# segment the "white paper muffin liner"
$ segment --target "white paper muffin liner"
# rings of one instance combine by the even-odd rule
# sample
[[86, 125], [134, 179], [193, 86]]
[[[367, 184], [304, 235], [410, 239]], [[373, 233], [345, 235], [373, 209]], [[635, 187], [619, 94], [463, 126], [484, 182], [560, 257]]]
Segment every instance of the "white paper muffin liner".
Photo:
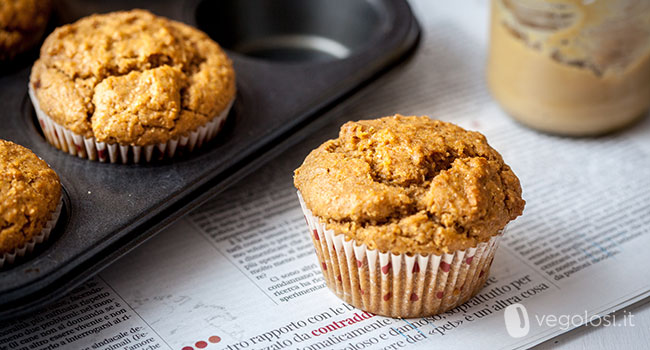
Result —
[[63, 204], [63, 200], [61, 198], [55, 210], [50, 214], [50, 218], [45, 225], [41, 232], [35, 235], [21, 247], [16, 248], [12, 251], [0, 255], [0, 268], [11, 265], [17, 260], [23, 257], [28, 256], [33, 252], [35, 246], [48, 240], [51, 232], [55, 227], [61, 212]]
[[326, 283], [331, 290], [342, 300], [362, 310], [381, 315], [401, 318], [424, 317], [444, 312], [464, 303], [481, 290], [487, 278], [489, 271], [501, 234], [495, 235], [488, 241], [479, 244], [475, 247], [442, 255], [402, 254], [383, 253], [375, 249], [370, 249], [364, 244], [358, 244], [353, 240], [346, 240], [345, 235], [326, 229], [325, 224], [307, 208], [299, 191], [298, 193], [300, 203], [307, 222]]
[[163, 143], [145, 146], [123, 145], [112, 143], [99, 142], [93, 137], [85, 137], [75, 133], [57, 123], [42, 110], [31, 85], [29, 83], [28, 92], [33, 105], [42, 130], [48, 142], [57, 148], [74, 156], [91, 160], [97, 160], [101, 162], [122, 163], [127, 164], [130, 160], [134, 163], [151, 162], [155, 151], [158, 150], [156, 159], [172, 158], [185, 152], [191, 152], [214, 138], [223, 126], [234, 101], [234, 98], [222, 112], [207, 123], [192, 131], [187, 135], [178, 137]]

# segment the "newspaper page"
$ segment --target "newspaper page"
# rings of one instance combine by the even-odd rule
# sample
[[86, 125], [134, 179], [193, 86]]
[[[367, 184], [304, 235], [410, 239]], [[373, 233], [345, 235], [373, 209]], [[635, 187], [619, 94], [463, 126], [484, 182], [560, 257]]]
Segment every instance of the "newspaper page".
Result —
[[[614, 326], [634, 326], [633, 315], [622, 313], [615, 320], [608, 314], [650, 294], [647, 248], [650, 242], [650, 117], [619, 133], [596, 138], [566, 138], [537, 133], [510, 120], [489, 97], [483, 77], [488, 9], [483, 0], [441, 3], [424, 0], [412, 2], [423, 29], [422, 45], [410, 61], [387, 74], [332, 111], [335, 121], [170, 227], [43, 311], [0, 324], [0, 350], [99, 349], [109, 350], [280, 349], [455, 349], [478, 348], [495, 349], [526, 348], [588, 322]], [[472, 300], [443, 314], [417, 319], [392, 319], [360, 311], [336, 298], [325, 285], [292, 182], [292, 173], [309, 151], [327, 139], [335, 137], [339, 126], [346, 121], [396, 114], [428, 115], [483, 132], [520, 178], [527, 205], [523, 215], [507, 227], [485, 287]]]

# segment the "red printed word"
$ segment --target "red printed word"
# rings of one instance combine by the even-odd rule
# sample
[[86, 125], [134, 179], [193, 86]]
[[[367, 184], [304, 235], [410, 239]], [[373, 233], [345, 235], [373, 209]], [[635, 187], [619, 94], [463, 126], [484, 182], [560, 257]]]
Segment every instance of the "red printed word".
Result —
[[335, 321], [330, 324], [320, 328], [311, 331], [312, 335], [317, 336], [324, 335], [328, 333], [354, 324], [374, 317], [374, 315], [365, 311], [361, 314], [355, 313], [352, 318], [347, 318], [339, 321]]

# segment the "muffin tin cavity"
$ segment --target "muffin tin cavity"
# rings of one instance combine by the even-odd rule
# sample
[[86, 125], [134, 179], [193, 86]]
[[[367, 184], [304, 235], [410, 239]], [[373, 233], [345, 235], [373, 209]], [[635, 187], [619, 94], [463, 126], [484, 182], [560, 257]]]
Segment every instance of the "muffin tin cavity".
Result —
[[381, 12], [376, 2], [361, 0], [336, 1], [334, 6], [332, 0], [280, 0], [270, 1], [248, 0], [204, 0], [199, 3], [196, 13], [197, 26], [226, 48], [247, 56], [278, 62], [320, 62], [346, 58], [361, 50], [381, 32], [382, 23]]

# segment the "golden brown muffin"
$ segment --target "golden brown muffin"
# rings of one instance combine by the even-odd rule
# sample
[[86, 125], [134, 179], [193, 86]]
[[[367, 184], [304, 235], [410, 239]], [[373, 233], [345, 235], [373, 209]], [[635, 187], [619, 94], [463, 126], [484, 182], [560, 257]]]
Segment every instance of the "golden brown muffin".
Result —
[[521, 215], [524, 206], [519, 181], [510, 168], [480, 133], [468, 131], [452, 124], [423, 117], [395, 115], [378, 119], [349, 122], [342, 126], [338, 139], [327, 141], [308, 155], [304, 162], [295, 172], [295, 185], [303, 196], [306, 206], [318, 217], [325, 221], [327, 227], [373, 249], [396, 253], [446, 253], [475, 246], [499, 233], [509, 221]]
[[47, 164], [28, 149], [8, 141], [0, 140], [0, 257], [5, 253], [9, 253], [25, 244], [33, 237], [41, 232], [60, 202], [61, 196], [61, 187], [58, 176]]
[[156, 16], [143, 9], [90, 16], [56, 29], [43, 43], [40, 57], [33, 66], [30, 82], [41, 109], [57, 123], [75, 133], [85, 137], [93, 137], [100, 142], [139, 146], [153, 145], [183, 136], [203, 125], [227, 109], [235, 95], [235, 76], [231, 62], [221, 48], [203, 32], [182, 23]]
[[47, 24], [51, 10], [51, 4], [50, 0], [2, 0], [0, 3], [0, 60], [8, 60], [34, 46], [42, 36]]
[[295, 173], [294, 181], [327, 286], [341, 299], [363, 310], [385, 316], [406, 318], [429, 316], [447, 311], [465, 302], [478, 293], [487, 279], [502, 230], [507, 223], [522, 213], [524, 204], [518, 179], [481, 133], [467, 131], [455, 125], [422, 117], [396, 115], [391, 117], [347, 123], [343, 125], [337, 139], [327, 141], [309, 154]]

